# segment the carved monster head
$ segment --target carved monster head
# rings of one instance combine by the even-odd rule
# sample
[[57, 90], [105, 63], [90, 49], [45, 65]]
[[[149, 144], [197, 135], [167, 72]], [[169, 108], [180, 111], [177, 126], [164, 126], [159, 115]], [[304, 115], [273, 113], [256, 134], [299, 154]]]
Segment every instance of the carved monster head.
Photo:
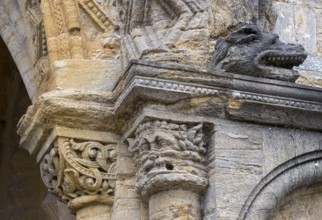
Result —
[[135, 139], [129, 140], [130, 144], [130, 150], [136, 154], [136, 158], [140, 165], [140, 169], [138, 175], [139, 180], [136, 188], [143, 194], [151, 190], [149, 185], [154, 181], [154, 185], [163, 185], [159, 188], [167, 187], [169, 186], [163, 184], [170, 181], [178, 184], [178, 183], [182, 181], [183, 176], [191, 177], [195, 179], [202, 179], [201, 183], [206, 176], [205, 168], [203, 166], [206, 149], [204, 145], [204, 136], [202, 132], [203, 124], [190, 125], [170, 123], [163, 121], [151, 121], [140, 125], [135, 134]]
[[246, 25], [227, 36], [218, 40], [215, 47], [215, 54], [212, 61], [212, 69], [220, 69], [239, 74], [255, 76], [282, 80], [294, 82], [300, 75], [293, 69], [294, 66], [298, 66], [303, 63], [307, 56], [304, 51], [304, 48], [300, 45], [281, 43], [276, 34], [263, 34], [256, 25]]

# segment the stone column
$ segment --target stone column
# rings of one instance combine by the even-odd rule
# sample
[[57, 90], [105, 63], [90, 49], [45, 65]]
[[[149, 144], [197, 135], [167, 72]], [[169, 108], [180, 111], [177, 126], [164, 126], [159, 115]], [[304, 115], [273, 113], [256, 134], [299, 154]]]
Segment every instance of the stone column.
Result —
[[206, 188], [208, 183], [205, 162], [205, 155], [206, 151], [203, 130], [203, 124], [190, 123], [182, 124], [156, 120], [143, 123], [137, 128], [133, 138], [128, 139], [130, 151], [134, 153], [136, 162], [140, 165], [137, 175], [138, 179], [136, 188], [142, 197], [147, 197], [149, 201], [149, 220], [155, 220], [182, 219], [201, 219], [200, 202], [200, 196]]
[[116, 178], [115, 170], [116, 154], [116, 144], [89, 140], [81, 139], [74, 139], [70, 137], [62, 136], [55, 136], [53, 142], [49, 148], [49, 152], [42, 157], [40, 165], [40, 169], [42, 178], [49, 191], [57, 195], [61, 200], [65, 202], [72, 211], [75, 212], [78, 220], [98, 220], [102, 219], [107, 220], [112, 219], [112, 207], [114, 199], [114, 193]]

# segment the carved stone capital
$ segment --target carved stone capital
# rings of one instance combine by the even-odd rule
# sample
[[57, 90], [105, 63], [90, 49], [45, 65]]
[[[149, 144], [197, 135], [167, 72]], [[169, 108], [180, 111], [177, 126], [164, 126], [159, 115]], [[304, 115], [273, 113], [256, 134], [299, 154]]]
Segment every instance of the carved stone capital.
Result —
[[63, 201], [67, 203], [70, 209], [77, 210], [89, 205], [104, 204], [112, 205], [114, 198], [114, 193], [116, 177], [115, 171], [116, 153], [116, 143], [104, 144], [94, 141], [75, 140], [71, 138], [62, 137], [58, 137], [54, 144], [53, 148], [43, 158], [40, 165], [41, 176], [45, 184], [50, 189], [48, 190], [60, 197]]
[[135, 160], [140, 166], [137, 176], [138, 180], [136, 187], [142, 196], [150, 195], [157, 192], [165, 190], [169, 190], [178, 188], [196, 192], [203, 191], [207, 186], [208, 182], [207, 177], [207, 173], [205, 165], [206, 160], [205, 155], [207, 150], [205, 146], [205, 136], [203, 132], [203, 123], [185, 124], [154, 120], [143, 123], [137, 128], [134, 137], [127, 140], [130, 143], [129, 150], [135, 154]]

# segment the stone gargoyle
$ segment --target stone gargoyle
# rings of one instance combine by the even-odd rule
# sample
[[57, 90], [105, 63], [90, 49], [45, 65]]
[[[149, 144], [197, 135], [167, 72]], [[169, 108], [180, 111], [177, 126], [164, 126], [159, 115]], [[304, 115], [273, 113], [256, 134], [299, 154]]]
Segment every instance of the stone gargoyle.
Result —
[[279, 41], [278, 35], [274, 34], [268, 34], [262, 33], [256, 25], [249, 24], [244, 26], [227, 36], [219, 39], [216, 44], [214, 57], [212, 59], [212, 70], [219, 69], [224, 70], [228, 72], [247, 75], [281, 80], [295, 82], [299, 75], [297, 71], [292, 68], [303, 63], [307, 56], [302, 45], [286, 44]]

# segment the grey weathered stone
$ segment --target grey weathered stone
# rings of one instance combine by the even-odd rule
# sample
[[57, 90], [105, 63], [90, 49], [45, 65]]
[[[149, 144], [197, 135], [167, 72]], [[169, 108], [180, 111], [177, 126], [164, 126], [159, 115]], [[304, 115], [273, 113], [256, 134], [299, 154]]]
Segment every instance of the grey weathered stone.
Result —
[[229, 72], [254, 76], [261, 77], [283, 80], [294, 82], [299, 76], [298, 72], [291, 69], [295, 66], [298, 66], [303, 63], [307, 56], [304, 51], [303, 47], [299, 45], [289, 44], [284, 44], [279, 41], [277, 35], [271, 35], [262, 33], [256, 25], [245, 25], [227, 36], [228, 37], [218, 39], [215, 48], [215, 54], [212, 60], [212, 69], [221, 69]]
[[290, 195], [283, 199], [283, 200], [278, 206], [275, 211], [271, 215], [271, 220], [282, 220], [287, 219], [292, 220], [301, 219], [308, 219], [317, 220], [322, 218], [321, 213], [321, 188], [320, 184], [302, 188], [294, 192]]
[[211, 3], [213, 10], [213, 21], [214, 26], [212, 34], [216, 37], [228, 35], [231, 30], [237, 26], [241, 24], [245, 24], [256, 23], [262, 28], [260, 29], [266, 32], [270, 32], [273, 28], [275, 24], [276, 20], [276, 16], [275, 12], [272, 7], [273, 0], [252, 0], [254, 1], [246, 0], [241, 1], [233, 0], [216, 0]]
[[301, 76], [300, 77], [297, 81], [297, 83], [301, 84], [314, 86], [317, 87], [322, 87], [321, 76], [322, 78], [322, 70], [321, 72], [322, 66], [322, 59], [319, 57], [314, 56], [310, 56], [301, 66], [297, 68], [297, 70]]
[[312, 54], [317, 53], [317, 33], [316, 14], [312, 10], [312, 9], [306, 6], [294, 4], [279, 2], [274, 3], [274, 10], [277, 11], [277, 20], [274, 32], [279, 34], [281, 41], [287, 43], [294, 43], [303, 45], [306, 51]]

